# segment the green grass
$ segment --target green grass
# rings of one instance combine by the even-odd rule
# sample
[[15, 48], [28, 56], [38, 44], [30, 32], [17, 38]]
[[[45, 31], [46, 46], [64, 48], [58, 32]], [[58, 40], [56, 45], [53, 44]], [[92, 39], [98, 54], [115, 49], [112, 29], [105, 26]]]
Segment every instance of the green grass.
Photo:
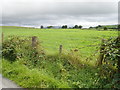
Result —
[[[33, 55], [35, 54], [29, 54], [33, 52], [30, 48], [30, 50], [24, 49], [24, 45], [28, 45], [32, 43], [22, 44], [19, 45], [23, 47], [23, 48], [20, 48], [21, 50], [18, 49], [16, 44], [16, 48], [14, 49], [17, 55], [23, 52], [25, 52], [22, 54], [26, 56], [16, 60], [15, 59], [12, 63], [11, 61], [7, 59], [3, 59], [2, 61], [3, 69], [2, 67], [3, 76], [4, 76], [14, 81], [19, 85], [22, 87], [27, 88], [75, 88], [99, 88], [108, 87], [106, 86], [110, 84], [107, 82], [105, 82], [101, 80], [98, 74], [99, 70], [95, 67], [96, 63], [97, 56], [90, 56], [96, 53], [96, 50], [100, 50], [97, 48], [101, 42], [102, 37], [103, 38], [108, 39], [106, 38], [114, 37], [118, 35], [118, 31], [96, 31], [95, 29], [91, 30], [73, 29], [37, 29], [29, 28], [17, 27], [9, 26], [5, 26], [1, 28], [3, 28], [4, 36], [4, 40], [7, 40], [9, 35], [13, 35], [20, 36], [25, 38], [30, 36], [37, 36], [39, 40], [44, 48], [46, 52], [45, 57], [45, 59], [44, 59], [33, 57], [31, 61], [31, 56], [27, 56], [27, 54]], [[63, 54], [60, 55], [58, 54], [59, 50], [59, 45], [63, 44]], [[80, 51], [78, 52], [73, 52], [69, 50], [77, 49]], [[10, 47], [11, 43], [9, 41], [8, 46], [6, 47]], [[12, 46], [14, 46], [14, 43], [12, 43]], [[88, 58], [88, 61], [85, 59]], [[37, 63], [32, 63], [35, 62]]]
[[[34, 68], [30, 69], [21, 63], [23, 62], [19, 60], [19, 61], [12, 62], [12, 63], [7, 60], [3, 59], [2, 62], [3, 66], [2, 73], [3, 71], [3, 76], [9, 78], [9, 79], [14, 81], [20, 86], [26, 88], [93, 88], [102, 87], [100, 83], [99, 83], [95, 81], [100, 78], [97, 76], [97, 72], [98, 72], [96, 68], [91, 67], [81, 68], [78, 69], [71, 66], [66, 65], [66, 66], [63, 65], [62, 60], [57, 60], [53, 62], [48, 61], [50, 60], [44, 61], [43, 60], [41, 66], [38, 68]], [[44, 67], [44, 68], [41, 67], [45, 66]], [[67, 69], [70, 68], [72, 69]], [[89, 70], [90, 69], [92, 70]]]
[[19, 62], [10, 63], [9, 61], [5, 60], [2, 61], [3, 67], [2, 72], [3, 70], [3, 76], [7, 77], [8, 78], [9, 78], [14, 81], [19, 85], [25, 88], [48, 88], [46, 87], [51, 88], [56, 88], [54, 87], [61, 88], [69, 88], [69, 87], [66, 82], [63, 82], [56, 79], [47, 74], [46, 72], [37, 70], [38, 69], [29, 69], [25, 66]]
[[[37, 36], [39, 40], [40, 41], [42, 42], [42, 46], [43, 46], [47, 54], [53, 54], [58, 53], [59, 47], [59, 45], [63, 45], [63, 49], [70, 51], [68, 50], [72, 49], [78, 49], [82, 55], [86, 57], [89, 56], [95, 52], [96, 48], [96, 47], [99, 43], [100, 44], [102, 38], [105, 38], [114, 37], [118, 35], [118, 32], [116, 31], [96, 31], [95, 29], [93, 30], [88, 30], [72, 29], [39, 29], [27, 28], [19, 27], [7, 26], [3, 26], [2, 29], [4, 33], [5, 39], [6, 39], [8, 35], [17, 35], [22, 37], [33, 36]], [[87, 46], [89, 45], [96, 45], [96, 46]], [[86, 48], [81, 48], [84, 47]]]

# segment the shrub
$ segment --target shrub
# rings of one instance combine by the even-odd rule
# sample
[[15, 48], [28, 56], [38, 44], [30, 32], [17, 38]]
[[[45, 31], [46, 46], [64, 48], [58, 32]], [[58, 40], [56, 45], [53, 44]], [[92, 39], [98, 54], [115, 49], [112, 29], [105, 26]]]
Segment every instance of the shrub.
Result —
[[117, 36], [117, 38], [111, 38], [106, 41], [105, 46], [104, 62], [102, 66], [100, 68], [101, 81], [104, 81], [101, 83], [106, 83], [106, 85], [107, 83], [106, 88], [107, 86], [115, 88], [120, 88], [119, 85], [118, 81], [119, 83], [120, 81], [120, 76], [119, 69], [120, 71], [119, 67], [120, 67], [118, 63], [120, 58], [120, 51], [119, 53], [120, 49], [120, 40]]
[[17, 59], [24, 58], [28, 58], [30, 60], [34, 60], [35, 63], [36, 61], [37, 60], [44, 57], [45, 54], [43, 49], [41, 45], [40, 44], [39, 42], [36, 47], [37, 48], [33, 48], [31, 44], [31, 39], [29, 38], [24, 38], [16, 36], [9, 36], [7, 40], [3, 42], [2, 47], [3, 45], [2, 52], [2, 56], [7, 59], [11, 61], [15, 61]]
[[109, 28], [105, 27], [104, 26], [104, 30], [107, 30]]
[[108, 63], [106, 64], [111, 64], [111, 66], [113, 66], [117, 68], [117, 63], [120, 56], [119, 53], [119, 51], [120, 47], [119, 49], [120, 45], [120, 41], [118, 41], [118, 38], [110, 38], [106, 43], [105, 52], [104, 61]]

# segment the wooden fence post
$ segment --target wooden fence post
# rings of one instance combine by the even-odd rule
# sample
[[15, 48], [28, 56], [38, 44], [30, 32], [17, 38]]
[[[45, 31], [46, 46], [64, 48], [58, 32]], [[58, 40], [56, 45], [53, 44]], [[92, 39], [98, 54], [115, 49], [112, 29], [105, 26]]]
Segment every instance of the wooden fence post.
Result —
[[63, 53], [62, 52], [62, 45], [60, 45], [59, 50], [59, 54]]
[[100, 50], [100, 54], [98, 64], [98, 66], [102, 65], [102, 64], [104, 57], [105, 51], [104, 53], [105, 45], [105, 39], [102, 39]]
[[2, 44], [4, 40], [4, 33], [2, 31]]
[[37, 38], [38, 37], [34, 36], [32, 38], [32, 47], [35, 48], [37, 47]]

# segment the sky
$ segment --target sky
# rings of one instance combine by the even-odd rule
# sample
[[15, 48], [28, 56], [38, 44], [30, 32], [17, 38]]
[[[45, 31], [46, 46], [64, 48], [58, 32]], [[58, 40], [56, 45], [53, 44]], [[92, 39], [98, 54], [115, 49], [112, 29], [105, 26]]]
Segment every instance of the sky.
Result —
[[81, 25], [84, 27], [96, 26], [99, 25], [110, 25], [117, 24], [118, 22], [118, 1], [120, 0], [2, 0], [0, 4], [0, 25], [19, 26], [31, 26], [40, 27], [41, 25], [46, 26], [55, 25], [53, 26], [69, 25], [67, 26]]

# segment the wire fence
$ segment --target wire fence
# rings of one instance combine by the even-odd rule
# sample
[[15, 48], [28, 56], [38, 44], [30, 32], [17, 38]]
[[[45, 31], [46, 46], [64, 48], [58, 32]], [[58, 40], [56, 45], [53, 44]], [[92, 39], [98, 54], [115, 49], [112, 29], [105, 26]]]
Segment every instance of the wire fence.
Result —
[[[102, 44], [97, 44], [99, 43], [95, 44], [94, 43], [92, 44], [91, 44], [87, 45], [89, 44], [85, 45], [87, 44], [82, 45], [81, 40], [77, 38], [78, 39], [70, 37], [69, 37], [66, 35], [67, 38], [61, 40], [58, 38], [59, 39], [55, 39], [54, 43], [52, 40], [50, 42], [47, 38], [45, 39], [44, 37], [44, 41], [41, 37], [42, 36], [36, 36], [36, 39], [37, 38], [39, 42], [43, 43], [45, 46], [42, 46], [46, 48], [57, 49], [61, 46], [59, 45], [62, 45], [62, 48], [66, 48], [66, 50], [74, 49], [78, 49], [79, 50], [85, 48], [94, 47], [98, 47]], [[35, 36], [31, 36], [27, 35], [29, 36], [25, 35], [20, 35], [18, 36], [26, 39], [27, 38], [32, 40], [33, 37], [35, 37]], [[2, 33], [2, 43], [4, 40], [4, 33]], [[89, 40], [85, 40], [84, 42], [88, 41]]]
[[[100, 49], [101, 43], [97, 44], [99, 43], [93, 43], [92, 45], [92, 43], [88, 45], [89, 44], [84, 44], [83, 46], [80, 39], [78, 38], [73, 38], [69, 36], [66, 35], [67, 38], [60, 40], [59, 38], [57, 39], [56, 37], [55, 41], [50, 40], [52, 41], [50, 41], [46, 38], [44, 38], [44, 40], [40, 37], [42, 36], [36, 36], [24, 35], [26, 36], [22, 35], [19, 35], [19, 37], [23, 38], [27, 39], [26, 38], [31, 40], [31, 43], [33, 47], [35, 46], [37, 42], [40, 42], [42, 44], [43, 48], [45, 48], [49, 53], [49, 51], [58, 52], [60, 54], [64, 52], [63, 50], [65, 50], [69, 52], [69, 51], [78, 52], [85, 51], [83, 52], [87, 55], [85, 56], [88, 56], [88, 52], [91, 53], [89, 56], [94, 56], [98, 53], [100, 53]], [[4, 33], [2, 33], [2, 43], [4, 40]], [[89, 42], [87, 39], [86, 41], [82, 41], [83, 42]], [[93, 49], [96, 48], [98, 49]], [[102, 55], [101, 57], [103, 57]]]

